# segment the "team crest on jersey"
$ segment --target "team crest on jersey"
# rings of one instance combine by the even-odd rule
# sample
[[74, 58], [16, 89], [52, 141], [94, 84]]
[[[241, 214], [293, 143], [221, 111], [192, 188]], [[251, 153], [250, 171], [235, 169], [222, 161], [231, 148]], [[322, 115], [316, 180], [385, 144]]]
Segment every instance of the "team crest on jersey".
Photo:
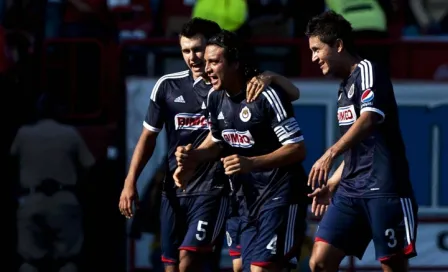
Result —
[[372, 101], [374, 98], [374, 94], [372, 90], [368, 89], [364, 91], [361, 96], [361, 102], [363, 103], [367, 103], [372, 102]]
[[339, 126], [345, 126], [353, 124], [356, 121], [357, 117], [354, 106], [352, 105], [349, 106], [339, 107], [337, 116], [338, 118]]
[[252, 136], [250, 132], [249, 131], [245, 131], [241, 132], [234, 129], [226, 129], [222, 131], [222, 136], [225, 141], [230, 145], [234, 147], [243, 148], [249, 148], [253, 146], [254, 145], [254, 141]]
[[354, 94], [354, 84], [352, 84], [347, 95], [350, 100], [353, 96]]
[[187, 130], [191, 130], [208, 129], [208, 121], [205, 117], [205, 116], [201, 114], [180, 113], [175, 115], [175, 129], [178, 130], [183, 129]]
[[241, 110], [240, 115], [240, 117], [241, 121], [245, 122], [249, 121], [251, 117], [251, 113], [248, 107], [246, 106]]

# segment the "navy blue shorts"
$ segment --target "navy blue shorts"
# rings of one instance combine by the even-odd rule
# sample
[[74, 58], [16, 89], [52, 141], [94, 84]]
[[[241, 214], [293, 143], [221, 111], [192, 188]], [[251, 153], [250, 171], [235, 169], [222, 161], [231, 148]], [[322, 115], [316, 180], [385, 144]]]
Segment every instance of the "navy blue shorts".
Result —
[[301, 245], [303, 241], [306, 224], [306, 211], [307, 205], [289, 205], [266, 207], [262, 208], [256, 220], [248, 221], [246, 216], [241, 217], [242, 228], [241, 237], [241, 252], [243, 264], [243, 271], [250, 271], [250, 265], [265, 267], [273, 263], [284, 265], [284, 267], [290, 267], [290, 265], [297, 265], [297, 258], [300, 254]]
[[230, 196], [230, 202], [229, 217], [226, 223], [226, 237], [227, 243], [229, 250], [229, 254], [232, 259], [237, 259], [241, 257], [241, 247], [240, 243], [242, 222], [241, 217], [243, 213], [244, 205], [244, 196]]
[[417, 214], [418, 208], [414, 201], [409, 198], [390, 197], [372, 198], [353, 198], [341, 195], [336, 193], [327, 211], [319, 224], [315, 240], [326, 242], [343, 251], [349, 256], [355, 256], [361, 260], [369, 243], [373, 239], [375, 248], [376, 258], [381, 261], [384, 261], [396, 254], [403, 253], [409, 258], [417, 256], [415, 244], [417, 232]]
[[179, 260], [179, 250], [184, 250], [196, 252], [212, 252], [215, 245], [221, 242], [223, 238], [225, 221], [228, 214], [228, 205], [229, 201], [228, 196], [205, 195], [201, 196], [181, 197], [162, 195], [161, 206], [161, 237], [162, 261], [166, 264], [177, 264]]

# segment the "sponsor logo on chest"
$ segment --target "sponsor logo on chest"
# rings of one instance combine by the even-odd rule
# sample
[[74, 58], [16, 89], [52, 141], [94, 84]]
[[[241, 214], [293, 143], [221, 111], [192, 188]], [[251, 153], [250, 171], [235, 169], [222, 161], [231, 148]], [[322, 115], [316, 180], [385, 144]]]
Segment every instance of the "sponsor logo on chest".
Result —
[[183, 129], [187, 130], [191, 130], [208, 129], [208, 122], [205, 116], [201, 114], [180, 113], [175, 115], [175, 129], [178, 130]]
[[345, 126], [353, 124], [356, 121], [357, 117], [355, 110], [354, 105], [350, 105], [350, 106], [339, 107], [338, 110], [337, 114], [339, 125], [340, 126]]
[[252, 136], [250, 132], [249, 131], [245, 131], [241, 132], [234, 129], [227, 129], [222, 131], [222, 136], [225, 141], [230, 145], [234, 147], [245, 148], [249, 148], [253, 146], [254, 145], [254, 141]]

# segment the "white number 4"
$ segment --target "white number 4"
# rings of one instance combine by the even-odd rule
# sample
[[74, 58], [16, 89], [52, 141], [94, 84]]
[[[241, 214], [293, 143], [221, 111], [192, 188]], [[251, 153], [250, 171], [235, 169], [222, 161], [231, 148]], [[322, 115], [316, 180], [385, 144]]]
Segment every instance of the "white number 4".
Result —
[[208, 222], [200, 220], [198, 222], [197, 229], [198, 233], [196, 235], [196, 239], [200, 241], [204, 240], [206, 237], [206, 229], [203, 228], [203, 226], [207, 226], [208, 224]]
[[275, 235], [270, 241], [266, 247], [266, 249], [271, 250], [272, 255], [273, 254], [276, 254], [276, 247], [277, 239], [277, 235]]
[[388, 228], [390, 229], [386, 229], [385, 234], [385, 236], [389, 238], [388, 246], [391, 248], [394, 248], [397, 244], [397, 240], [395, 236], [395, 232], [394, 229]]

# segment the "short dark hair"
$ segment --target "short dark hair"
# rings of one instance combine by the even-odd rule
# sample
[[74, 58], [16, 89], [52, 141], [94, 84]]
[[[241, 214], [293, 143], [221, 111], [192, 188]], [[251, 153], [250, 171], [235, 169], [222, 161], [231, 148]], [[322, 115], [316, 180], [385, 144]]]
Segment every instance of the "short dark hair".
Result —
[[229, 63], [238, 62], [240, 63], [241, 70], [243, 71], [245, 80], [249, 80], [251, 78], [260, 74], [259, 70], [256, 67], [251, 61], [249, 56], [244, 52], [245, 45], [241, 39], [234, 33], [226, 30], [222, 30], [221, 32], [216, 35], [212, 37], [207, 41], [207, 45], [215, 45], [220, 47], [224, 49], [224, 56]]
[[220, 32], [221, 30], [220, 26], [215, 22], [210, 20], [204, 19], [198, 17], [194, 17], [184, 24], [181, 30], [180, 35], [181, 36], [183, 36], [187, 38], [191, 38], [199, 34], [204, 36], [206, 40]]
[[355, 52], [354, 38], [352, 32], [352, 27], [350, 23], [341, 15], [333, 11], [327, 11], [317, 16], [312, 18], [308, 23], [305, 35], [309, 37], [314, 36], [318, 37], [322, 42], [327, 44], [333, 46], [338, 39], [342, 40], [345, 48], [349, 53], [354, 54]]

